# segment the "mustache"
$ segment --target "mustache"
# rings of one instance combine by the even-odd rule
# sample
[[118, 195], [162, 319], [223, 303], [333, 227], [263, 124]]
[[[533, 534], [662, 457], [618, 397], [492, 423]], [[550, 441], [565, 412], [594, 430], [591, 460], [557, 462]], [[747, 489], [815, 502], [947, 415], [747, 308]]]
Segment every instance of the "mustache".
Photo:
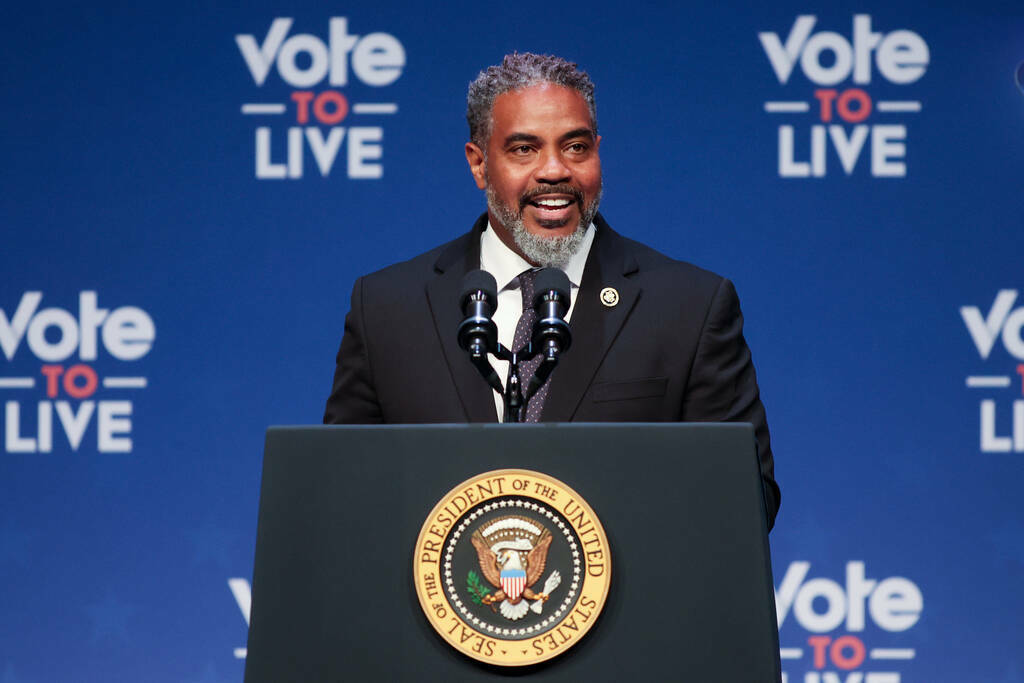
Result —
[[519, 199], [519, 208], [521, 210], [535, 198], [543, 195], [558, 194], [571, 195], [574, 199], [576, 203], [582, 207], [584, 198], [582, 191], [570, 185], [564, 184], [559, 184], [534, 188], [525, 192]]

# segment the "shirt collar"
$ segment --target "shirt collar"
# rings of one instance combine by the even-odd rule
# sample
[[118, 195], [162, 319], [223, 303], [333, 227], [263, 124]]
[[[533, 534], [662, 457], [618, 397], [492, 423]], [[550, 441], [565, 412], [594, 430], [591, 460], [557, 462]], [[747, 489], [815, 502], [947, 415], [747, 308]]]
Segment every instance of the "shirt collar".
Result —
[[[499, 291], [518, 285], [516, 280], [520, 273], [533, 267], [530, 263], [503, 243], [489, 222], [487, 228], [481, 235], [480, 268], [494, 275]], [[591, 223], [587, 229], [580, 247], [564, 269], [572, 286], [578, 288], [581, 282], [585, 266], [596, 232], [595, 224]]]

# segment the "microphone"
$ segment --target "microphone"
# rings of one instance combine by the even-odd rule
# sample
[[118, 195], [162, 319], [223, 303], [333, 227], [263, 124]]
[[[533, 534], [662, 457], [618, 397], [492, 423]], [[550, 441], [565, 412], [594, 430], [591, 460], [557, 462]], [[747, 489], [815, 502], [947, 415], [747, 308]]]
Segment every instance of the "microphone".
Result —
[[491, 388], [500, 393], [505, 392], [501, 381], [487, 357], [487, 353], [498, 353], [497, 328], [491, 317], [497, 307], [497, 286], [495, 278], [488, 272], [479, 269], [467, 273], [462, 280], [460, 305], [465, 317], [458, 327], [457, 336], [459, 346], [470, 354], [469, 360], [477, 369]]
[[534, 283], [535, 291], [533, 306], [537, 316], [532, 332], [531, 345], [534, 352], [541, 355], [542, 359], [529, 381], [523, 398], [528, 401], [543, 385], [559, 361], [559, 354], [571, 347], [571, 334], [569, 326], [564, 317], [569, 308], [571, 286], [567, 276], [562, 270], [555, 268], [546, 268], [537, 272]]
[[497, 286], [495, 278], [488, 272], [480, 269], [468, 272], [462, 280], [460, 306], [465, 317], [458, 329], [458, 342], [460, 347], [468, 352], [475, 358], [485, 357], [488, 352], [494, 352], [497, 348], [497, 328], [492, 316], [497, 307]]
[[545, 268], [537, 272], [535, 279], [535, 293], [533, 306], [538, 318], [534, 326], [531, 339], [534, 349], [543, 354], [546, 361], [557, 361], [558, 354], [570, 348], [572, 339], [570, 328], [564, 317], [569, 308], [571, 287], [568, 277], [560, 268]]

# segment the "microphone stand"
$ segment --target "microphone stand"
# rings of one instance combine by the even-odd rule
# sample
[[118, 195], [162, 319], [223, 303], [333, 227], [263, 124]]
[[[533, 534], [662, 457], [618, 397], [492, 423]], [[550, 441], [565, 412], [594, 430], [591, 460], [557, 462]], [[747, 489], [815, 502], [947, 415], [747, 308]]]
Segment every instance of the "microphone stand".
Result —
[[532, 343], [528, 342], [519, 352], [514, 352], [498, 343], [495, 355], [499, 360], [504, 360], [510, 363], [508, 377], [504, 391], [498, 390], [503, 395], [504, 403], [503, 423], [516, 423], [521, 422], [522, 410], [526, 403], [536, 390], [533, 386], [533, 378], [529, 384], [527, 394], [524, 396], [518, 370], [520, 362], [528, 361], [536, 355], [532, 348]]
[[[550, 344], [543, 349], [535, 349], [532, 342], [528, 342], [519, 352], [513, 352], [499, 342], [494, 354], [498, 359], [510, 362], [508, 378], [503, 389], [497, 374], [486, 358], [486, 350], [479, 357], [471, 351], [471, 359], [478, 370], [492, 388], [503, 396], [504, 404], [504, 423], [517, 423], [522, 421], [522, 410], [527, 403], [546, 381], [558, 363], [558, 349]], [[544, 353], [544, 357], [534, 374], [530, 379], [524, 392], [518, 371], [519, 363], [531, 360], [539, 353]]]
[[[510, 362], [510, 370], [506, 386], [503, 386], [501, 380], [488, 359], [487, 341], [484, 336], [473, 336], [467, 333], [468, 341], [467, 349], [471, 362], [491, 388], [503, 396], [504, 402], [504, 423], [520, 423], [522, 410], [526, 403], [542, 385], [557, 364], [557, 350], [549, 348], [543, 360], [528, 384], [524, 395], [518, 372], [519, 363], [532, 359], [538, 352], [531, 341], [518, 352], [513, 352], [498, 341], [493, 353], [498, 359]], [[471, 331], [476, 331], [470, 326], [481, 323], [478, 319], [470, 318], [463, 324]]]
[[[471, 362], [491, 388], [503, 396], [505, 424], [522, 422], [522, 409], [544, 384], [556, 366], [561, 352], [568, 349], [571, 344], [571, 336], [563, 315], [568, 308], [570, 287], [568, 279], [561, 271], [542, 270], [538, 276], [538, 283], [545, 278], [540, 294], [535, 298], [534, 307], [538, 315], [530, 340], [517, 352], [512, 351], [497, 341], [497, 329], [490, 315], [496, 303], [494, 277], [483, 271], [473, 271], [465, 277], [462, 306], [466, 316], [458, 328], [458, 344], [469, 353]], [[520, 363], [531, 360], [539, 354], [543, 354], [541, 361], [527, 385], [524, 393], [518, 371]], [[500, 360], [509, 362], [509, 374], [504, 387], [487, 357], [490, 351]]]

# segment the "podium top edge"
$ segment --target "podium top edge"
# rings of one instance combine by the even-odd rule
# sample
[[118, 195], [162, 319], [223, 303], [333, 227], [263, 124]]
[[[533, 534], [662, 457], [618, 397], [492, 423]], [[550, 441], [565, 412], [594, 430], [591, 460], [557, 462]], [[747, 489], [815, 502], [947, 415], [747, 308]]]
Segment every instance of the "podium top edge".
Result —
[[552, 423], [507, 424], [503, 423], [387, 424], [359, 425], [272, 425], [267, 428], [267, 434], [300, 431], [308, 432], [341, 430], [350, 431], [376, 431], [393, 429], [450, 430], [469, 430], [518, 429], [618, 430], [645, 429], [687, 430], [700, 431], [710, 430], [733, 431], [753, 431], [753, 424], [745, 422], [562, 422]]

